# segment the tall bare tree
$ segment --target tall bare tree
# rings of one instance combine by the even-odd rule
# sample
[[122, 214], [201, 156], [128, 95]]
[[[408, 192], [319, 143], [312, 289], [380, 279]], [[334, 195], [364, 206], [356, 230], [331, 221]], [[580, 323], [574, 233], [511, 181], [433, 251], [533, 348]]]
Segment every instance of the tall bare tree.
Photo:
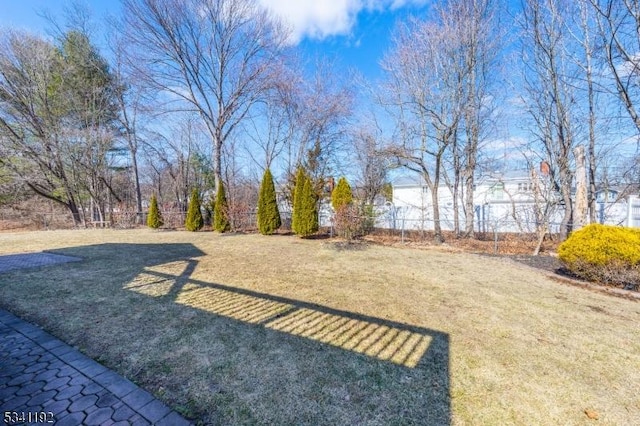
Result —
[[279, 64], [279, 69], [267, 95], [250, 116], [243, 130], [250, 141], [244, 149], [253, 161], [257, 165], [264, 171], [271, 166], [282, 155], [286, 148], [294, 146], [296, 137], [299, 136], [299, 118], [301, 107], [299, 103], [299, 94], [302, 78], [299, 74], [293, 71], [292, 67]]
[[373, 205], [376, 197], [382, 193], [387, 178], [388, 166], [385, 158], [382, 152], [381, 132], [375, 124], [370, 124], [366, 126], [354, 129], [352, 137], [353, 149], [349, 156], [350, 162], [355, 165], [356, 182], [356, 187], [360, 190], [363, 197], [364, 204], [369, 206]]
[[347, 138], [347, 122], [352, 112], [354, 97], [348, 83], [349, 79], [339, 78], [333, 65], [325, 60], [318, 60], [316, 64], [315, 71], [309, 78], [301, 80], [299, 86], [296, 90], [297, 94], [296, 104], [298, 109], [296, 115], [297, 138], [292, 140], [293, 144], [290, 148], [291, 155], [288, 161], [289, 173], [292, 177], [298, 166], [303, 164], [312, 182], [316, 196], [321, 197], [325, 184], [325, 179], [330, 175], [335, 156]]
[[544, 153], [542, 158], [550, 164], [550, 177], [561, 198], [564, 212], [559, 231], [560, 239], [565, 240], [572, 228], [573, 212], [572, 183], [573, 179], [572, 158], [576, 134], [575, 111], [575, 75], [574, 64], [569, 56], [569, 36], [566, 23], [568, 2], [564, 1], [542, 0], [530, 0], [523, 5], [523, 51], [526, 67], [523, 76], [525, 81], [527, 94], [527, 109], [533, 121], [532, 131]]
[[[186, 213], [188, 197], [194, 188], [199, 190], [212, 189], [213, 185], [207, 151], [202, 126], [198, 119], [189, 115], [183, 115], [165, 128], [166, 134], [158, 133], [149, 136], [143, 140], [142, 147], [148, 162], [158, 179], [162, 178], [163, 182], [158, 181], [158, 186], [155, 191], [159, 198], [164, 201], [170, 201], [175, 206], [178, 213]], [[171, 190], [171, 197], [166, 193]]]
[[596, 11], [596, 16], [604, 54], [604, 59], [615, 85], [617, 94], [638, 132], [640, 132], [640, 83], [638, 78], [640, 74], [640, 34], [639, 30], [640, 16], [640, 0], [589, 0]]
[[594, 68], [598, 63], [594, 63], [599, 59], [596, 54], [597, 49], [595, 29], [594, 9], [591, 7], [590, 0], [581, 0], [578, 2], [579, 16], [579, 24], [578, 41], [581, 47], [581, 59], [578, 64], [582, 69], [584, 77], [584, 89], [586, 89], [587, 95], [588, 146], [587, 151], [587, 177], [588, 189], [587, 193], [589, 213], [589, 219], [592, 224], [596, 222], [597, 160], [597, 139], [596, 135], [598, 122], [598, 114], [596, 110], [598, 90]]
[[272, 74], [286, 44], [287, 32], [256, 0], [123, 0], [123, 26], [131, 53], [131, 63], [147, 76], [147, 82], [153, 87], [196, 112], [203, 120], [212, 142], [216, 187], [221, 180], [223, 147], [230, 136], [247, 115], [252, 106], [261, 98], [269, 87]]
[[151, 95], [141, 81], [135, 70], [128, 66], [126, 59], [126, 44], [119, 34], [110, 38], [113, 60], [113, 72], [122, 89], [118, 92], [117, 101], [119, 109], [118, 119], [119, 125], [119, 135], [127, 149], [131, 163], [129, 168], [132, 175], [133, 190], [135, 195], [135, 223], [143, 224], [142, 196], [141, 181], [140, 152], [145, 132], [145, 126], [149, 121], [151, 113], [149, 102]]
[[442, 14], [434, 21], [421, 21], [413, 18], [398, 27], [393, 37], [391, 50], [384, 58], [382, 66], [387, 75], [386, 94], [384, 101], [396, 120], [398, 131], [397, 142], [387, 149], [388, 154], [397, 159], [401, 166], [421, 174], [431, 194], [435, 242], [444, 242], [440, 220], [439, 189], [443, 173], [443, 160], [446, 152], [456, 139], [460, 124], [464, 116], [463, 75], [466, 71], [463, 57], [459, 54], [462, 42], [441, 18], [446, 15]]
[[496, 8], [502, 4], [497, 0], [456, 0], [451, 3], [452, 19], [457, 20], [457, 31], [463, 43], [462, 54], [465, 60], [463, 65], [467, 71], [463, 73], [466, 104], [464, 108], [464, 137], [462, 141], [461, 177], [464, 190], [465, 236], [474, 237], [474, 190], [477, 171], [479, 151], [482, 142], [492, 128], [491, 116], [494, 111], [493, 101], [497, 89], [499, 58], [503, 43], [504, 36], [499, 28]]

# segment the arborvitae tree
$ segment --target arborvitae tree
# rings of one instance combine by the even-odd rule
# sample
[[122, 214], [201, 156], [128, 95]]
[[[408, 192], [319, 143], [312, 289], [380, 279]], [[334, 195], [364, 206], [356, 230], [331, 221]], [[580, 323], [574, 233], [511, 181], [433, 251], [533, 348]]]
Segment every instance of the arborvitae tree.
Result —
[[341, 207], [351, 204], [353, 197], [351, 188], [345, 177], [341, 177], [338, 182], [331, 195], [333, 209], [337, 211]]
[[213, 229], [221, 233], [228, 232], [231, 228], [227, 215], [228, 207], [224, 186], [220, 180], [217, 190], [216, 198], [214, 206], [214, 214]]
[[192, 231], [192, 232], [200, 230], [203, 226], [204, 222], [201, 210], [201, 203], [198, 189], [193, 188], [191, 198], [189, 202], [187, 214], [185, 223], [185, 227], [188, 231]]
[[[318, 231], [319, 225], [318, 221], [317, 200], [311, 179], [305, 175], [303, 181], [303, 185], [300, 191], [300, 201], [299, 212], [296, 218], [297, 224], [297, 229], [296, 233], [302, 237], [310, 236]], [[297, 186], [296, 191], [296, 195], [299, 190]]]
[[300, 221], [299, 217], [301, 212], [302, 198], [302, 190], [304, 183], [307, 178], [303, 167], [299, 167], [297, 173], [296, 172], [295, 184], [293, 192], [293, 207], [292, 220], [291, 227], [294, 233], [298, 234], [298, 224]]
[[260, 189], [258, 204], [257, 219], [259, 232], [264, 235], [269, 235], [274, 233], [281, 225], [281, 218], [278, 208], [275, 187], [272, 175], [269, 168], [267, 168], [264, 174]]
[[163, 225], [163, 219], [160, 210], [159, 210], [156, 196], [155, 194], [151, 197], [149, 210], [147, 218], [147, 226], [151, 228], [156, 229]]

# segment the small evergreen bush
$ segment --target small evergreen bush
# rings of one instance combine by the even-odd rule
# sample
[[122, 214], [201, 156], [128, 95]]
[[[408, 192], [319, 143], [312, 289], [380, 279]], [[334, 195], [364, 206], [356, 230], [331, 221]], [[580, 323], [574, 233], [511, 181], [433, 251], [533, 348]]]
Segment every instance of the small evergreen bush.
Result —
[[581, 278], [606, 284], [623, 285], [627, 288], [637, 289], [640, 282], [640, 230], [635, 229], [595, 224], [591, 224], [571, 234], [569, 238], [558, 247], [558, 254], [560, 259], [569, 271]]
[[185, 224], [185, 228], [189, 231], [194, 232], [199, 230], [204, 226], [204, 222], [201, 210], [201, 203], [198, 189], [193, 188], [191, 198], [189, 202]]
[[331, 195], [332, 206], [336, 212], [342, 207], [351, 204], [353, 199], [352, 191], [350, 186], [345, 177], [341, 177], [338, 182]]
[[275, 187], [272, 175], [268, 167], [265, 171], [261, 185], [258, 202], [257, 219], [259, 232], [264, 235], [269, 235], [274, 233], [281, 225], [281, 218], [278, 208]]
[[214, 208], [213, 228], [214, 230], [222, 233], [227, 232], [231, 229], [230, 223], [227, 215], [228, 209], [228, 205], [225, 192], [224, 185], [220, 180], [217, 190]]
[[160, 228], [163, 224], [163, 219], [160, 211], [158, 205], [156, 196], [157, 195], [153, 194], [150, 200], [150, 204], [148, 213], [147, 218], [147, 226], [154, 229]]

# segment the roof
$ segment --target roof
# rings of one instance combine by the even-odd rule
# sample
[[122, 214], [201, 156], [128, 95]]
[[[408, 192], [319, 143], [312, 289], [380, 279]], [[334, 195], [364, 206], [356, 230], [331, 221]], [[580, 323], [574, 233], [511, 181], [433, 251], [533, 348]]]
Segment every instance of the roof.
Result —
[[[530, 182], [530, 173], [526, 170], [511, 170], [506, 172], [500, 172], [500, 171], [484, 173], [481, 175], [476, 175], [476, 184], [491, 183], [509, 181], [515, 182], [522, 181]], [[394, 188], [406, 188], [427, 186], [425, 180], [419, 174], [409, 174], [407, 175], [401, 175], [391, 181]], [[446, 186], [446, 183], [441, 182], [441, 186]]]

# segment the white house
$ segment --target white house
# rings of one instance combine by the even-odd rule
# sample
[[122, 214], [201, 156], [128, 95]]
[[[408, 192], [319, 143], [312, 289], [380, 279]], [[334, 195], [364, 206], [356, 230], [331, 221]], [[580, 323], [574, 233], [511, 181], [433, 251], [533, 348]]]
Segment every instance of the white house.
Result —
[[[477, 178], [474, 193], [474, 228], [481, 232], [534, 232], [541, 218], [548, 218], [551, 232], [557, 232], [563, 215], [563, 208], [559, 194], [550, 187], [543, 177], [539, 177], [538, 182], [534, 182], [530, 173], [526, 171], [511, 171], [503, 173], [493, 173]], [[393, 182], [393, 200], [376, 225], [388, 228], [412, 230], [433, 230], [433, 223], [432, 193], [420, 176], [403, 176]], [[640, 198], [621, 198], [619, 189], [610, 189], [597, 192], [597, 220], [601, 223], [616, 225], [640, 226]], [[454, 213], [452, 192], [448, 186], [442, 184], [437, 191], [440, 208], [440, 223], [443, 230], [454, 230]], [[460, 228], [465, 228], [464, 194], [460, 188], [461, 194], [458, 208]], [[629, 200], [635, 200], [637, 210], [635, 214]], [[637, 222], [631, 221], [634, 213]]]

